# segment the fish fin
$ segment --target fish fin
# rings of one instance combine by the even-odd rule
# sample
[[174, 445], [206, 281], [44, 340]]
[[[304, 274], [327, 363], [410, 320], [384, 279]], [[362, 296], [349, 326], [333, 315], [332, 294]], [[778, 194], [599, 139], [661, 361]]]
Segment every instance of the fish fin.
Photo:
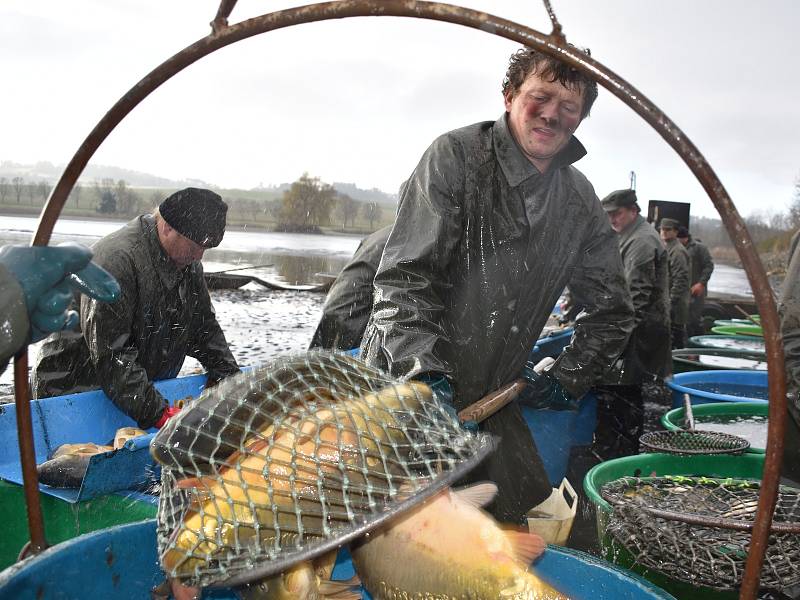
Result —
[[459, 489], [454, 491], [459, 499], [474, 507], [479, 508], [486, 506], [493, 501], [498, 491], [496, 484], [489, 482], [484, 482]]
[[331, 600], [359, 600], [363, 597], [357, 588], [361, 585], [359, 577], [355, 575], [349, 579], [344, 581], [334, 580], [320, 581], [318, 588], [321, 596]]
[[202, 476], [198, 477], [192, 477], [181, 479], [176, 482], [176, 487], [180, 489], [190, 489], [195, 488], [209, 489], [216, 481], [214, 478], [206, 476]]
[[546, 544], [541, 536], [527, 531], [510, 530], [506, 530], [505, 534], [512, 546], [515, 557], [527, 566], [529, 565], [545, 551]]

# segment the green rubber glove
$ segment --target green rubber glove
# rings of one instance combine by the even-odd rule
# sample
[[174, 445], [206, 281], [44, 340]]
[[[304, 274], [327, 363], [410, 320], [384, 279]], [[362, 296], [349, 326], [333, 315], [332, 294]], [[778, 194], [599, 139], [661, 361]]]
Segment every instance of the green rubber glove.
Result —
[[0, 248], [0, 263], [7, 268], [22, 288], [30, 323], [30, 336], [32, 341], [38, 341], [53, 332], [77, 325], [78, 315], [74, 310], [68, 310], [72, 300], [74, 290], [104, 302], [113, 302], [119, 297], [120, 287], [116, 280], [105, 270], [91, 262], [92, 252], [88, 247], [74, 243], [67, 243], [56, 246], [39, 246], [9, 245]]

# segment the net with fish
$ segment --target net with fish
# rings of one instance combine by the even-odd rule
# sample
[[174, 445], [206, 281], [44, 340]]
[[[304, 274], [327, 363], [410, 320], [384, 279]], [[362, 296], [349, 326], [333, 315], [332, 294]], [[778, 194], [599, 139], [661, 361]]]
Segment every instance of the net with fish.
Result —
[[464, 432], [456, 419], [434, 400], [429, 386], [416, 382], [401, 382], [346, 355], [312, 352], [298, 356], [285, 358], [225, 380], [190, 404], [156, 435], [150, 450], [162, 466], [162, 488], [158, 514], [158, 546], [161, 563], [167, 575], [193, 585], [239, 585], [282, 572], [296, 563], [324, 553], [386, 521], [461, 478], [493, 449], [491, 437]]
[[[668, 476], [645, 478], [625, 477], [605, 484], [599, 493], [612, 507], [606, 531], [616, 543], [625, 548], [637, 563], [680, 581], [722, 590], [736, 589], [741, 583], [748, 552], [751, 532], [757, 508], [760, 482], [734, 479], [716, 479], [701, 477]], [[781, 485], [775, 511], [769, 543], [761, 575], [761, 585], [768, 589], [783, 589], [800, 583], [800, 490]]]

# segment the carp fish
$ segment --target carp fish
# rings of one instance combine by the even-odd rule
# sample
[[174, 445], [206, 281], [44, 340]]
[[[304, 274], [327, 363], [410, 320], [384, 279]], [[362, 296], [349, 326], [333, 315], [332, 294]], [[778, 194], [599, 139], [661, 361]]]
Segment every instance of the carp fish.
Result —
[[[229, 456], [215, 474], [180, 480], [176, 486], [192, 494], [192, 499], [161, 558], [162, 566], [173, 577], [188, 579], [213, 562], [226, 560], [233, 547], [240, 555], [278, 543], [282, 549], [301, 536], [324, 536], [331, 521], [348, 521], [353, 507], [342, 499], [342, 477], [346, 478], [351, 490], [371, 489], [373, 496], [382, 492], [369, 478], [370, 468], [386, 469], [383, 457], [404, 436], [397, 415], [417, 410], [432, 397], [430, 388], [422, 383], [410, 382], [390, 386], [375, 392], [303, 411], [291, 412], [246, 440], [242, 449]], [[287, 593], [311, 580], [309, 566], [304, 565], [284, 575], [282, 581]], [[358, 500], [358, 493], [351, 491], [348, 498]], [[309, 593], [297, 598], [317, 598]]]
[[[310, 561], [304, 561], [294, 566], [284, 573], [237, 588], [235, 592], [241, 600], [358, 600], [362, 597], [358, 589], [360, 583], [357, 578], [345, 581], [332, 581], [331, 577], [337, 554], [336, 550]], [[200, 597], [200, 588], [184, 586], [176, 579], [166, 585], [161, 596], [166, 600], [170, 592], [176, 600], [194, 600]]]
[[481, 508], [492, 500], [497, 490], [495, 484], [483, 483], [459, 491], [447, 490], [365, 538], [362, 544], [351, 549], [354, 565], [362, 583], [374, 600], [396, 600], [408, 598], [495, 600], [567, 600], [567, 598], [537, 576], [528, 565], [544, 551], [546, 545], [540, 536], [532, 533], [503, 529]]

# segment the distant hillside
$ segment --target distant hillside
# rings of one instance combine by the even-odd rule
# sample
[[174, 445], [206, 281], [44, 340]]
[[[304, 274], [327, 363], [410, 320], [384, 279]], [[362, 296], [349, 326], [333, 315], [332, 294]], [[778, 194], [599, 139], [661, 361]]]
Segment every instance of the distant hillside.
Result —
[[[150, 174], [114, 166], [89, 164], [81, 175], [80, 181], [84, 183], [103, 179], [124, 180], [130, 187], [147, 188], [179, 188], [192, 186], [197, 187], [214, 187], [213, 185], [201, 180], [191, 179], [178, 181]], [[46, 181], [53, 185], [61, 175], [66, 165], [54, 165], [49, 162], [39, 162], [33, 165], [26, 165], [3, 160], [0, 164], [0, 176], [9, 179], [20, 176], [27, 181]]]
[[[202, 187], [218, 189], [216, 185], [196, 179], [190, 179], [178, 181], [154, 175], [113, 166], [89, 164], [81, 176], [80, 181], [86, 183], [104, 179], [123, 180], [131, 187], [138, 188], [179, 189], [185, 187]], [[44, 181], [54, 185], [66, 165], [54, 165], [49, 162], [41, 162], [31, 165], [21, 164], [3, 160], [0, 164], [0, 178], [12, 179], [20, 176], [28, 183]], [[375, 188], [368, 190], [361, 189], [354, 183], [334, 182], [333, 186], [339, 192], [361, 202], [376, 202], [381, 205], [395, 207], [397, 203], [397, 194], [390, 194]], [[268, 192], [268, 197], [276, 198], [291, 187], [290, 182], [257, 188], [251, 191]]]

